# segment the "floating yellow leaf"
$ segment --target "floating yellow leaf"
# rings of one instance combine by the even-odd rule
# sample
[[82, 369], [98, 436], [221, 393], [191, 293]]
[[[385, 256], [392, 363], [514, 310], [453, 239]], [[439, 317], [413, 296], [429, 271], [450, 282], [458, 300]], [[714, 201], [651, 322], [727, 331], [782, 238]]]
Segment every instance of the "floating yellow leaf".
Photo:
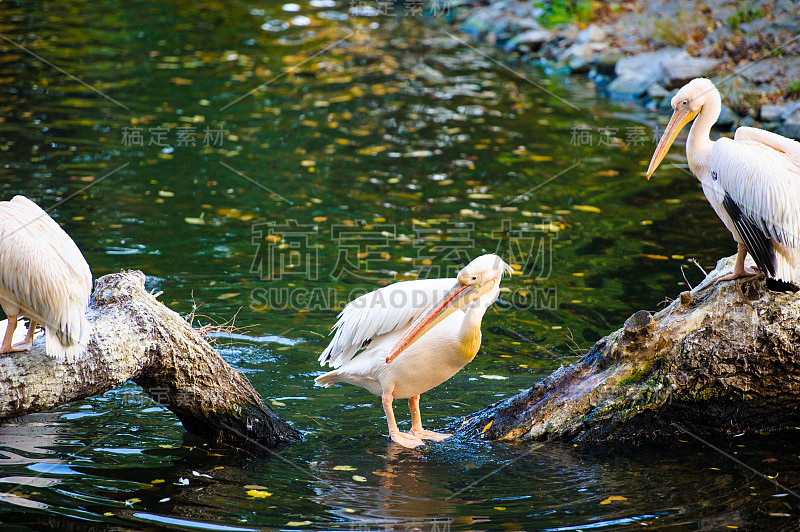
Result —
[[151, 484], [158, 484], [163, 483], [166, 481], [163, 479], [155, 479], [151, 481]]
[[318, 216], [313, 218], [313, 221], [317, 223], [321, 223], [327, 221], [327, 217], [322, 216]]
[[333, 470], [338, 471], [355, 471], [358, 469], [354, 467], [349, 465], [338, 465], [333, 467]]
[[483, 374], [485, 375], [480, 375], [480, 377], [489, 380], [506, 380], [508, 377], [503, 376], [499, 375], [489, 375]]
[[239, 291], [236, 293], [224, 293], [218, 296], [217, 295], [217, 299], [223, 300], [232, 298], [240, 295]]
[[553, 160], [553, 156], [539, 155], [529, 155], [529, 160], [537, 162], [545, 161], [549, 161]]
[[386, 145], [380, 146], [375, 146], [363, 148], [358, 150], [358, 153], [362, 155], [372, 155], [386, 150], [390, 146]]
[[311, 524], [311, 521], [293, 521], [287, 522], [286, 526], [305, 526]]
[[484, 433], [492, 426], [493, 422], [494, 421], [490, 421], [482, 430], [481, 432]]
[[359, 475], [354, 475], [352, 476], [353, 480], [354, 480], [358, 482], [366, 482], [367, 480], [368, 479], [364, 477]]
[[605, 505], [609, 504], [614, 501], [625, 501], [628, 499], [624, 498], [626, 497], [613, 495], [604, 500], [600, 502], [600, 504]]
[[472, 194], [468, 194], [468, 198], [473, 199], [491, 199], [494, 197], [492, 194], [482, 193], [470, 193]]
[[377, 475], [382, 477], [391, 478], [397, 477], [397, 475], [389, 472], [383, 471], [373, 471], [373, 474]]
[[174, 197], [175, 195], [175, 193], [170, 191], [164, 190], [159, 190], [158, 192], [158, 196], [163, 197]]
[[265, 491], [253, 489], [246, 491], [247, 495], [248, 495], [254, 498], [264, 498], [269, 497], [273, 494], [272, 493]]
[[668, 256], [653, 254], [642, 254], [642, 257], [657, 260], [669, 260]]
[[204, 225], [205, 223], [205, 219], [203, 218], [191, 217], [187, 217], [183, 219], [186, 223], [194, 225]]
[[587, 212], [595, 213], [599, 213], [602, 211], [599, 208], [591, 205], [574, 205], [573, 208], [580, 211]]
[[507, 507], [497, 506], [493, 509], [500, 511], [505, 511]]

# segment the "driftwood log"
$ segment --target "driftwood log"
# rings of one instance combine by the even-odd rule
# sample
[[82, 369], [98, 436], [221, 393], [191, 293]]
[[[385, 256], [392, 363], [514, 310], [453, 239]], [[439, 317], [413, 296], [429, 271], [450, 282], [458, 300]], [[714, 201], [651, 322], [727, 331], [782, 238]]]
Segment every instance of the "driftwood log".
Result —
[[59, 362], [44, 353], [44, 337], [36, 339], [32, 351], [0, 355], [0, 420], [50, 409], [69, 402], [103, 393], [128, 380], [135, 381], [153, 399], [174, 412], [188, 432], [259, 455], [282, 447], [300, 439], [300, 434], [270, 409], [245, 377], [231, 366], [182, 318], [145, 290], [145, 275], [138, 271], [126, 271], [97, 279], [86, 317], [94, 328], [87, 352], [74, 362]]
[[631, 316], [622, 328], [601, 339], [580, 361], [560, 369], [530, 389], [495, 404], [448, 428], [459, 436], [498, 440], [563, 440], [592, 443], [653, 439], [689, 431], [704, 434], [733, 434], [750, 431], [765, 431], [800, 426], [800, 295], [767, 291], [763, 275], [714, 285], [714, 281], [733, 268], [733, 257], [722, 259], [698, 287], [686, 292], [654, 316], [643, 310]]

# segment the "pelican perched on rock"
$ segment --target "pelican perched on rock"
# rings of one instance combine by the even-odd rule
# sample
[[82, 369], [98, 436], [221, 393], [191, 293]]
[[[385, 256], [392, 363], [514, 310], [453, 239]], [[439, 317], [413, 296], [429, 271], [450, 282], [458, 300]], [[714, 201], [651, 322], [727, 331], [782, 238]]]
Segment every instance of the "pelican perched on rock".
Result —
[[[47, 213], [26, 197], [16, 196], [12, 200], [0, 202], [0, 305], [9, 318], [0, 353], [31, 349], [37, 322], [45, 327], [46, 353], [60, 360], [72, 360], [83, 351], [88, 343], [91, 329], [85, 315], [92, 284], [91, 272], [82, 254], [73, 241]], [[12, 346], [14, 332], [19, 315], [27, 316], [31, 321], [24, 342]]]
[[[481, 320], [487, 309], [498, 298], [501, 276], [512, 269], [495, 254], [486, 254], [475, 259], [459, 272], [455, 284], [453, 279], [434, 279], [399, 282], [366, 294], [350, 302], [339, 314], [334, 337], [319, 358], [321, 364], [337, 368], [316, 378], [316, 384], [327, 387], [340, 381], [363, 387], [372, 393], [381, 396], [391, 439], [400, 445], [411, 448], [423, 445], [423, 438], [438, 441], [450, 436], [423, 429], [419, 405], [420, 394], [448, 380], [475, 357], [481, 344]], [[413, 426], [408, 434], [398, 430], [391, 403], [396, 399], [407, 398]]]
[[689, 168], [699, 180], [708, 201], [738, 243], [737, 259], [733, 271], [717, 281], [734, 279], [759, 273], [744, 266], [745, 256], [749, 252], [759, 269], [777, 282], [777, 287], [791, 289], [790, 284], [799, 280], [795, 270], [800, 264], [800, 143], [776, 134], [755, 128], [741, 127], [736, 130], [733, 140], [725, 137], [711, 142], [709, 134], [721, 111], [721, 98], [712, 81], [699, 77], [681, 88], [671, 101], [674, 112], [655, 151], [646, 174], [648, 180], [668, 151], [678, 133], [685, 125], [695, 119], [685, 144]]

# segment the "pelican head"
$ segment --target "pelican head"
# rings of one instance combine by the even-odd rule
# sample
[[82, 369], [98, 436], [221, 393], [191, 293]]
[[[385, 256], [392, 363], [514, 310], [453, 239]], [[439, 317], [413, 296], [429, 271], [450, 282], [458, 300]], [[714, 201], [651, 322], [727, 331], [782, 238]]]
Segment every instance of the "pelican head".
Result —
[[491, 292], [492, 296], [479, 303], [488, 307], [496, 300], [500, 281], [504, 273], [512, 273], [511, 267], [495, 254], [485, 254], [473, 260], [458, 273], [457, 282], [444, 297], [414, 323], [394, 347], [386, 360], [388, 364], [415, 341], [455, 311], [464, 308], [480, 299], [483, 295]]
[[695, 118], [701, 111], [704, 105], [713, 98], [720, 99], [719, 93], [713, 83], [708, 78], [696, 78], [681, 88], [671, 100], [671, 105], [674, 110], [673, 114], [658, 144], [645, 176], [648, 180], [662, 161], [681, 129]]

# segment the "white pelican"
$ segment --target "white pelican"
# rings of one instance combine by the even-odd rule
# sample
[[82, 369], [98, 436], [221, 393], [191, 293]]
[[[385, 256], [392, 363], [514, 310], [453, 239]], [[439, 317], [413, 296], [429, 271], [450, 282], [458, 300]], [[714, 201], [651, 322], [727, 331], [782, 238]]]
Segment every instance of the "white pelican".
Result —
[[[495, 254], [486, 254], [475, 259], [459, 272], [455, 286], [452, 279], [434, 279], [399, 282], [371, 292], [353, 300], [343, 309], [332, 329], [336, 334], [319, 358], [320, 364], [337, 368], [316, 378], [316, 385], [327, 387], [340, 381], [363, 387], [372, 393], [381, 396], [391, 439], [400, 445], [411, 448], [423, 445], [423, 438], [438, 441], [450, 436], [423, 429], [419, 406], [419, 395], [446, 381], [475, 357], [482, 341], [480, 327], [483, 315], [498, 296], [501, 276], [512, 269]], [[395, 398], [407, 398], [413, 426], [408, 434], [398, 430], [391, 404]], [[403, 351], [403, 356], [393, 361]]]
[[686, 124], [695, 119], [687, 139], [686, 150], [689, 167], [701, 183], [705, 196], [739, 245], [735, 269], [719, 281], [754, 275], [759, 272], [743, 265], [748, 251], [759, 269], [770, 278], [780, 281], [777, 285], [785, 289], [793, 288], [787, 284], [800, 280], [795, 270], [800, 264], [800, 143], [768, 131], [747, 127], [737, 128], [733, 139], [721, 138], [714, 143], [709, 137], [711, 127], [717, 121], [721, 108], [721, 98], [712, 81], [699, 77], [681, 88], [671, 101], [674, 112], [655, 151], [646, 174], [648, 180], [668, 151], [678, 133]]
[[[22, 196], [15, 196], [12, 200], [0, 202], [0, 305], [9, 318], [0, 353], [30, 350], [37, 322], [45, 327], [46, 353], [60, 360], [72, 360], [83, 351], [88, 343], [91, 329], [85, 315], [92, 284], [91, 272], [87, 263], [74, 242], [48, 214], [32, 201]], [[11, 345], [19, 314], [31, 320], [25, 340], [21, 344]]]

